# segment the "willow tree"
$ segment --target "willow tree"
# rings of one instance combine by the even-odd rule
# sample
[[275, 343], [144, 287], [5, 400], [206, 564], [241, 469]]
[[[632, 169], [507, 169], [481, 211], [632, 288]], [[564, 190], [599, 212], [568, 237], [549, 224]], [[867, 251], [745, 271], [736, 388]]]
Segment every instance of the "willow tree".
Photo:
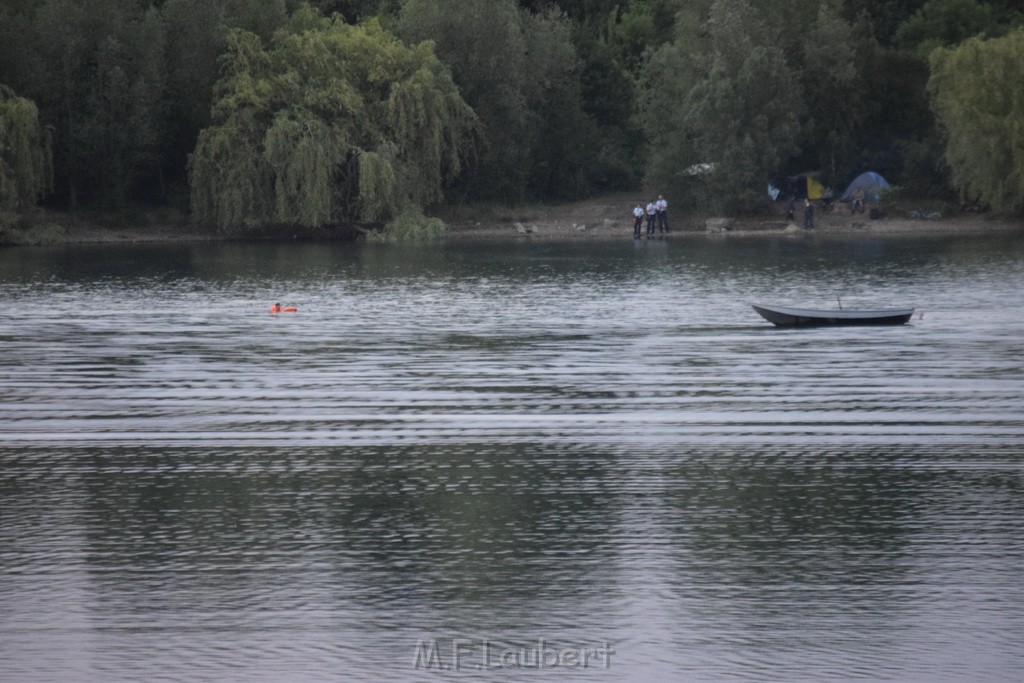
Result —
[[420, 208], [442, 199], [445, 186], [459, 174], [475, 143], [476, 119], [427, 41], [409, 49], [374, 20], [358, 26], [345, 24], [340, 17], [325, 18], [307, 6], [298, 11], [265, 49], [257, 35], [241, 30], [232, 31], [222, 62], [223, 75], [215, 87], [211, 126], [202, 131], [189, 165], [193, 208], [197, 219], [228, 231], [277, 224], [317, 227], [346, 222], [385, 222], [411, 207]]
[[8, 87], [0, 85], [0, 208], [22, 212], [34, 205], [52, 186], [51, 137], [49, 130], [40, 125], [37, 107], [32, 101], [18, 96]]
[[401, 37], [410, 42], [429, 40], [435, 44], [440, 57], [450, 68], [461, 93], [479, 116], [483, 141], [478, 173], [468, 179], [473, 195], [490, 199], [522, 199], [532, 165], [537, 133], [544, 123], [533, 115], [529, 90], [541, 74], [533, 73], [529, 64], [527, 38], [523, 26], [523, 15], [514, 0], [405, 0], [395, 30]]
[[952, 181], [966, 201], [978, 200], [998, 211], [1010, 213], [1024, 211], [1024, 30], [1019, 30], [1002, 38], [990, 40], [972, 38], [954, 49], [937, 49], [931, 56], [932, 75], [929, 84], [933, 107], [947, 136], [946, 158], [952, 172]]

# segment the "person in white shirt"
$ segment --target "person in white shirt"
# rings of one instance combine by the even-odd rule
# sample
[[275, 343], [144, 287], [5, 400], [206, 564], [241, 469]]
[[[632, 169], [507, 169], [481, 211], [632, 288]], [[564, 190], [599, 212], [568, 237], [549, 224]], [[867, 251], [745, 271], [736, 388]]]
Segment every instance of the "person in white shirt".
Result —
[[647, 223], [647, 236], [649, 237], [654, 236], [657, 210], [655, 202], [651, 202], [646, 205]]
[[660, 195], [655, 203], [657, 212], [658, 225], [659, 233], [667, 233], [669, 230], [667, 219], [667, 210], [668, 202]]
[[634, 238], [638, 240], [641, 236], [642, 225], [643, 221], [644, 211], [639, 202], [633, 210], [634, 224], [633, 222], [634, 234]]

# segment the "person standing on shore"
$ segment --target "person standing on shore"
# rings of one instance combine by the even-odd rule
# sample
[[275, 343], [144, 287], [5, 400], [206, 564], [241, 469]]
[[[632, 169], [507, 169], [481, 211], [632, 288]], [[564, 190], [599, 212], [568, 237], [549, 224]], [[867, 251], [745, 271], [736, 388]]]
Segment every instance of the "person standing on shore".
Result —
[[814, 208], [809, 199], [804, 199], [804, 229], [814, 229]]
[[665, 233], [669, 232], [667, 217], [667, 208], [668, 204], [661, 194], [659, 195], [656, 204], [658, 224], [659, 233]]
[[859, 210], [860, 214], [864, 212], [864, 207], [865, 193], [863, 188], [857, 188], [853, 194], [851, 205], [851, 215], [856, 214]]
[[651, 202], [646, 205], [647, 223], [647, 236], [652, 237], [655, 232], [656, 215], [657, 211], [655, 202]]
[[644, 210], [639, 202], [632, 211], [634, 219], [633, 225], [634, 233], [634, 239], [640, 239], [643, 221]]

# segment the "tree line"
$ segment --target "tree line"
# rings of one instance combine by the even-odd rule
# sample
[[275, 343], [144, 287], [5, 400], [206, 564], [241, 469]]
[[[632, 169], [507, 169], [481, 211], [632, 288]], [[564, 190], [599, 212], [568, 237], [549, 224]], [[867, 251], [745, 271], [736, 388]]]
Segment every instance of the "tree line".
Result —
[[189, 207], [198, 219], [232, 231], [274, 224], [314, 226], [395, 221], [415, 224], [424, 209], [443, 201], [551, 201], [624, 190], [656, 192], [705, 210], [744, 211], [763, 204], [765, 180], [776, 175], [816, 172], [824, 184], [839, 187], [861, 170], [876, 170], [914, 195], [958, 196], [1009, 213], [1024, 209], [1024, 78], [1024, 13], [1013, 0], [300, 0], [0, 0], [0, 207], [23, 211], [40, 201], [53, 207], [120, 209], [141, 204]]

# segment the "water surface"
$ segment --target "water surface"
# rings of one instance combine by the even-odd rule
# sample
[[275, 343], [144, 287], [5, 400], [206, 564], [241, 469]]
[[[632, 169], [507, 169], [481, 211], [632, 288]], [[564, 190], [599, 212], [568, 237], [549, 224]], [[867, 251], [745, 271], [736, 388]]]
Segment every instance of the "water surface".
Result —
[[[1024, 239], [1004, 237], [957, 239], [740, 239], [571, 244], [453, 245], [417, 249], [311, 245], [18, 248], [0, 252], [0, 293], [11, 312], [0, 326], [0, 677], [10, 681], [208, 680], [429, 680], [478, 677], [481, 665], [502, 680], [1014, 680], [1024, 666], [1024, 348]], [[839, 296], [845, 306], [915, 305], [924, 315], [901, 327], [779, 330], [762, 321], [749, 301], [831, 307]], [[269, 315], [272, 301], [298, 305], [299, 314]]]

